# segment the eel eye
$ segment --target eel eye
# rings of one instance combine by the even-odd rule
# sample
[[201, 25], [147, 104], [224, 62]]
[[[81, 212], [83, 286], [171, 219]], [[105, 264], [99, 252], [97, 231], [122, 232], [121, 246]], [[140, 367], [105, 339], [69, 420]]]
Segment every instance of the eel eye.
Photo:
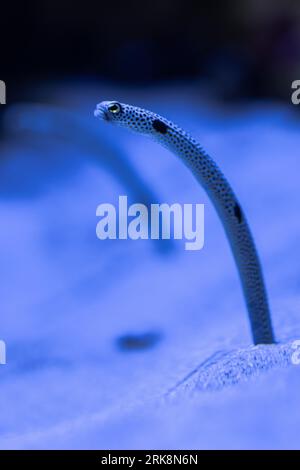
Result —
[[121, 110], [121, 106], [117, 103], [113, 103], [108, 106], [108, 109], [111, 113], [116, 114], [120, 112]]

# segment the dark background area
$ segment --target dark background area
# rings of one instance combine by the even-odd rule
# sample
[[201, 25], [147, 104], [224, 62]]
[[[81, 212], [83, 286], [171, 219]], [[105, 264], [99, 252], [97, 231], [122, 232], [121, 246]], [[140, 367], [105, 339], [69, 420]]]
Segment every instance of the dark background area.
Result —
[[151, 84], [164, 80], [192, 79], [207, 80], [219, 96], [225, 99], [253, 97], [274, 97], [286, 99], [290, 94], [290, 82], [300, 77], [300, 5], [298, 0], [229, 0], [204, 2], [188, 0], [165, 0], [120, 2], [92, 0], [77, 2], [70, 0], [36, 0], [28, 2], [7, 1], [2, 7], [0, 23], [1, 59], [1, 78], [9, 83], [10, 103], [18, 98], [27, 86], [41, 80], [61, 79], [67, 77], [86, 77], [132, 84]]

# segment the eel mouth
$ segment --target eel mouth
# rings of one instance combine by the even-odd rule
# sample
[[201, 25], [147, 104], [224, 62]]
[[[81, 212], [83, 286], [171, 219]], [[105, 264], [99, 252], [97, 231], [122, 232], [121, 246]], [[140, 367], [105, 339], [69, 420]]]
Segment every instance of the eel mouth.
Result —
[[108, 115], [104, 106], [101, 103], [97, 105], [95, 110], [94, 112], [94, 116], [102, 120], [109, 121], [109, 119]]

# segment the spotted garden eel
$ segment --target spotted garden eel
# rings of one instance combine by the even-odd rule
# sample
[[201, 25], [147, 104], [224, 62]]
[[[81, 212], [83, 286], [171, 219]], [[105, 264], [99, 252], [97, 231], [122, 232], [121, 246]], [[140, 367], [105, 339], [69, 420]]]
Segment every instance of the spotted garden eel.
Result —
[[254, 344], [269, 344], [275, 342], [267, 296], [261, 266], [253, 239], [245, 215], [237, 198], [230, 185], [217, 165], [193, 137], [176, 125], [155, 113], [138, 107], [113, 101], [104, 101], [98, 104], [94, 113], [96, 117], [106, 121], [152, 137], [180, 157], [191, 170], [205, 190], [212, 201], [221, 220], [228, 238], [238, 269], [248, 311]]

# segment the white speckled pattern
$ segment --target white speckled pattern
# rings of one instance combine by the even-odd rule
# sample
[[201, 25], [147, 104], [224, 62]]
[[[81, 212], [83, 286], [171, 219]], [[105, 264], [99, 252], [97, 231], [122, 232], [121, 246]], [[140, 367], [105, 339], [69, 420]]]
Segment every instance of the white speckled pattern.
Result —
[[[206, 154], [198, 143], [186, 132], [168, 120], [150, 111], [137, 107], [113, 101], [104, 101], [97, 105], [95, 116], [107, 121], [143, 134], [151, 136], [176, 154], [191, 168], [193, 173], [209, 195], [221, 219], [231, 247], [238, 269], [244, 293], [249, 315], [254, 344], [268, 344], [274, 342], [274, 338], [267, 296], [261, 266], [250, 230], [244, 213], [230, 185], [214, 161]], [[111, 112], [109, 108], [116, 105], [117, 112]]]

